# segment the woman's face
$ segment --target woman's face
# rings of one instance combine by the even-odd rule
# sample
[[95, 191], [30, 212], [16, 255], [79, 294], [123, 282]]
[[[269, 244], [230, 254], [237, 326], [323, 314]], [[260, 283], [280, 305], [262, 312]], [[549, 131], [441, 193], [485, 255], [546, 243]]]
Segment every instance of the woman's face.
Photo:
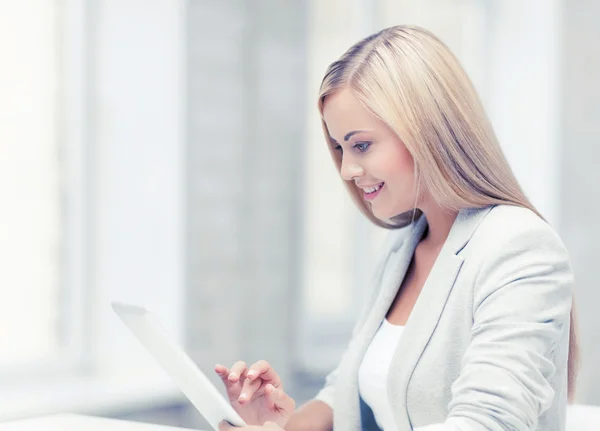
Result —
[[346, 88], [326, 97], [324, 104], [323, 114], [326, 125], [335, 146], [335, 151], [339, 152], [342, 160], [340, 174], [343, 179], [355, 182], [366, 202], [368, 202], [375, 217], [384, 220], [413, 209], [415, 204], [415, 182], [413, 159], [403, 143], [389, 126], [380, 120], [360, 103], [351, 90]]

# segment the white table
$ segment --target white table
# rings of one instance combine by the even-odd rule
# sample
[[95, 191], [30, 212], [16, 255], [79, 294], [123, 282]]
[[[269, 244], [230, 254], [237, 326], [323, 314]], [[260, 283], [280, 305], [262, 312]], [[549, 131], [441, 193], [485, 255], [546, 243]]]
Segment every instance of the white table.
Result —
[[10, 422], [0, 423], [0, 430], [5, 431], [171, 431], [184, 430], [184, 428], [180, 428], [133, 422], [101, 418], [89, 416], [70, 414], [58, 414], [60, 415], [47, 416]]
[[[10, 422], [0, 422], [0, 431], [178, 431], [183, 431], [184, 428], [171, 427], [101, 418], [71, 414], [58, 414], [60, 415], [47, 416]], [[600, 431], [600, 406], [578, 405], [570, 405], [567, 410], [567, 431]]]

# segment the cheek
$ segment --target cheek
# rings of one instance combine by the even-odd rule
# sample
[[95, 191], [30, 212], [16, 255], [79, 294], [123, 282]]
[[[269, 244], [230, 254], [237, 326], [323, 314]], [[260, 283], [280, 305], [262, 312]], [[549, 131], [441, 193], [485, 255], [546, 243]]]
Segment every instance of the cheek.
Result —
[[382, 171], [390, 182], [395, 183], [399, 182], [404, 183], [410, 182], [414, 176], [414, 169], [413, 160], [410, 154], [396, 153], [393, 157], [389, 157], [384, 160], [382, 164]]

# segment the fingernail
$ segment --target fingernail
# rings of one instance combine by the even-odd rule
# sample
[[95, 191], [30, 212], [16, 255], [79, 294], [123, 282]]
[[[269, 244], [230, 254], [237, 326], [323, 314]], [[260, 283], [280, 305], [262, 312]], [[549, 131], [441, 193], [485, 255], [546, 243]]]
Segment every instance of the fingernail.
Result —
[[256, 371], [253, 370], [248, 372], [248, 377], [255, 377], [256, 375]]
[[242, 393], [239, 397], [239, 400], [245, 400], [247, 398], [247, 394], [246, 393]]
[[236, 378], [237, 376], [237, 374], [235, 373], [230, 373], [229, 378], [232, 379]]

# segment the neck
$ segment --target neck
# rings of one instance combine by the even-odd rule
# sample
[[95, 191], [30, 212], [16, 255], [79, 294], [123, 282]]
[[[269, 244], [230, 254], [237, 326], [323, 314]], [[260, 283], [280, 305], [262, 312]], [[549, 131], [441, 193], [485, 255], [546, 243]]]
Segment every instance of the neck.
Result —
[[428, 245], [435, 248], [443, 245], [447, 238], [453, 224], [459, 212], [445, 209], [437, 205], [425, 205], [420, 208], [426, 218], [428, 226], [426, 234], [422, 241]]

